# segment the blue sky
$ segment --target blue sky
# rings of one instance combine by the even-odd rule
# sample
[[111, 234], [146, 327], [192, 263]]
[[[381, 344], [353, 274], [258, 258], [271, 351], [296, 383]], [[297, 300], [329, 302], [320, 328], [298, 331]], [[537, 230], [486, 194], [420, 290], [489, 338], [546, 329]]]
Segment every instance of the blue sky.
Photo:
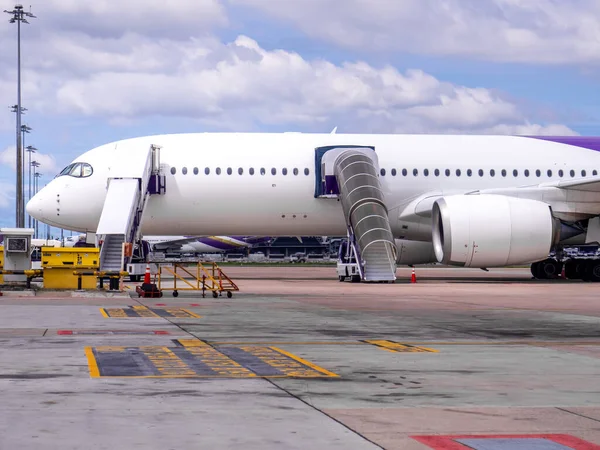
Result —
[[[594, 0], [524, 2], [512, 0], [330, 0], [181, 0], [169, 4], [156, 0], [73, 2], [49, 0], [31, 2], [32, 11], [39, 17], [23, 27], [23, 104], [28, 110], [22, 122], [33, 128], [25, 143], [37, 146], [43, 185], [81, 152], [110, 141], [146, 134], [200, 131], [289, 131], [328, 132], [336, 125], [339, 132], [554, 134], [600, 135], [600, 5]], [[2, 20], [0, 26], [0, 97], [6, 107], [0, 107], [0, 226], [14, 226], [14, 116], [8, 107], [16, 103], [16, 26]], [[0, 0], [0, 9], [12, 9], [14, 2]]]

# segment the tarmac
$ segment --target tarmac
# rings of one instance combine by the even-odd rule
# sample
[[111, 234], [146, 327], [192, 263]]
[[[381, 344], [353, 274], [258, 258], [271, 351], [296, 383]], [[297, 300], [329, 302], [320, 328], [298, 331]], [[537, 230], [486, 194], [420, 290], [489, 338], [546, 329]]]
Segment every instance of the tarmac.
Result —
[[307, 449], [428, 449], [525, 450], [600, 449], [600, 317], [599, 284], [562, 280], [535, 282], [527, 269], [499, 269], [488, 272], [465, 269], [417, 268], [417, 284], [410, 283], [410, 269], [399, 269], [396, 284], [339, 283], [333, 267], [227, 267], [223, 269], [240, 286], [231, 299], [182, 290], [176, 299], [168, 289], [160, 299], [140, 299], [135, 293], [73, 292], [5, 292], [0, 301], [0, 386], [2, 405], [0, 412], [0, 449], [7, 449]]

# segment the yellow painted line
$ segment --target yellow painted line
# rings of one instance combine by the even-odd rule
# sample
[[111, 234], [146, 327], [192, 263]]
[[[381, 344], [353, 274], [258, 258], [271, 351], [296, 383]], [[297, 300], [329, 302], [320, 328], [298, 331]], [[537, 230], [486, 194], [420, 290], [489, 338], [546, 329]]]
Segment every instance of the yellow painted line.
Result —
[[316, 371], [331, 377], [339, 377], [339, 375], [327, 370], [308, 361], [304, 360], [304, 359], [277, 347], [271, 346], [269, 348], [294, 360], [302, 364], [311, 368]]
[[103, 317], [108, 318], [110, 317], [104, 308], [100, 308], [100, 311], [103, 316]]
[[193, 318], [200, 318], [203, 316], [200, 316], [186, 309], [180, 309], [180, 311], [182, 311], [188, 314]]
[[87, 358], [90, 375], [93, 378], [100, 377], [100, 374], [96, 359], [93, 353], [92, 347], [85, 347], [85, 353]]
[[286, 341], [271, 341], [267, 342], [261, 341], [243, 341], [245, 342], [237, 341], [212, 341], [211, 344], [224, 346], [225, 345], [258, 345], [262, 346], [283, 345], [365, 345], [365, 342], [355, 341], [350, 342], [330, 341], [329, 342], [319, 341], [314, 342], [308, 341], [294, 341], [290, 342]]
[[436, 353], [440, 351], [425, 347], [415, 346], [408, 344], [397, 343], [392, 341], [384, 340], [366, 340], [364, 342], [377, 346], [385, 350], [395, 352], [404, 352], [408, 353], [425, 352]]
[[209, 345], [198, 339], [177, 339], [177, 342], [181, 344], [182, 346], [187, 347], [204, 347]]

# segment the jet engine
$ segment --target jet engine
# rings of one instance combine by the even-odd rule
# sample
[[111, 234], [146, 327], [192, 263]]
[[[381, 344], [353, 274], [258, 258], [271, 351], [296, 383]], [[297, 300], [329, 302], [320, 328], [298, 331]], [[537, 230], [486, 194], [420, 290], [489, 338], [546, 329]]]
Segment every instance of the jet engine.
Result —
[[437, 261], [432, 242], [411, 241], [402, 239], [395, 239], [395, 243], [397, 251], [397, 259], [396, 263], [399, 265], [411, 265], [433, 263], [437, 262]]
[[559, 239], [560, 222], [553, 217], [549, 205], [540, 201], [497, 195], [454, 195], [437, 199], [433, 207], [432, 237], [435, 254], [438, 261], [445, 264], [467, 267], [500, 267], [508, 265], [530, 263], [547, 258], [552, 248]]

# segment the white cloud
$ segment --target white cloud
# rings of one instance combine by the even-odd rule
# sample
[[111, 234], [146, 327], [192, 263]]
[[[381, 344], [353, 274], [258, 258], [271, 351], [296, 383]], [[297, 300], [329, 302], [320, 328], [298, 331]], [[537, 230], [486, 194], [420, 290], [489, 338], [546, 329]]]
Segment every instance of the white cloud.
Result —
[[529, 63], [600, 63], [600, 3], [596, 0], [571, 0], [567, 1], [545, 0], [528, 1], [524, 0], [291, 0], [282, 1], [262, 0], [229, 0], [230, 3], [258, 8], [267, 15], [293, 23], [309, 36], [325, 40], [343, 47], [369, 51], [398, 50], [420, 54], [457, 55], [499, 61], [513, 61]]
[[7, 208], [13, 205], [15, 200], [15, 185], [11, 183], [4, 181], [0, 180], [0, 209]]
[[[96, 0], [92, 1], [70, 0], [45, 0], [32, 5], [31, 12], [37, 17], [29, 20], [32, 25], [25, 25], [23, 36], [41, 34], [49, 30], [67, 32], [83, 32], [88, 35], [105, 38], [119, 36], [129, 33], [136, 33], [149, 36], [185, 39], [204, 31], [227, 24], [226, 12], [221, 0], [177, 0], [177, 2], [169, 2], [162, 0]], [[15, 2], [11, 0], [0, 0], [0, 10], [13, 10]], [[7, 34], [15, 29], [3, 26], [2, 31]], [[25, 10], [29, 12], [29, 7], [25, 3]]]
[[[40, 163], [40, 168], [37, 170], [47, 173], [54, 173], [57, 169], [56, 162], [53, 156], [44, 153], [36, 152], [32, 154], [31, 160], [36, 161]], [[15, 172], [16, 168], [16, 146], [13, 145], [6, 148], [0, 152], [0, 164], [8, 167]], [[25, 172], [28, 173], [27, 165], [28, 163], [28, 155], [25, 151]]]
[[[526, 115], [514, 104], [488, 89], [459, 86], [444, 82], [420, 70], [412, 70], [402, 73], [390, 66], [377, 68], [362, 62], [336, 65], [324, 60], [307, 60], [295, 53], [282, 50], [266, 51], [250, 38], [241, 36], [231, 44], [223, 44], [213, 39], [195, 40], [166, 48], [137, 39], [122, 38], [128, 45], [117, 46], [105, 57], [108, 62], [116, 58], [136, 60], [139, 47], [155, 64], [141, 70], [134, 64], [124, 64], [120, 67], [108, 65], [104, 68], [63, 80], [41, 80], [55, 86], [56, 98], [46, 100], [45, 108], [55, 107], [59, 112], [109, 118], [113, 120], [155, 116], [192, 117], [209, 124], [220, 123], [222, 127], [255, 128], [268, 124], [322, 130], [332, 124], [353, 132], [446, 132], [450, 130], [477, 132], [489, 132], [502, 123], [501, 130], [509, 134], [528, 123]], [[91, 66], [99, 61], [95, 53], [86, 54], [75, 49], [82, 59], [79, 64], [85, 68], [85, 57], [89, 58]], [[541, 135], [548, 130], [539, 124], [536, 128]], [[151, 58], [153, 44], [156, 55], [164, 56]]]

